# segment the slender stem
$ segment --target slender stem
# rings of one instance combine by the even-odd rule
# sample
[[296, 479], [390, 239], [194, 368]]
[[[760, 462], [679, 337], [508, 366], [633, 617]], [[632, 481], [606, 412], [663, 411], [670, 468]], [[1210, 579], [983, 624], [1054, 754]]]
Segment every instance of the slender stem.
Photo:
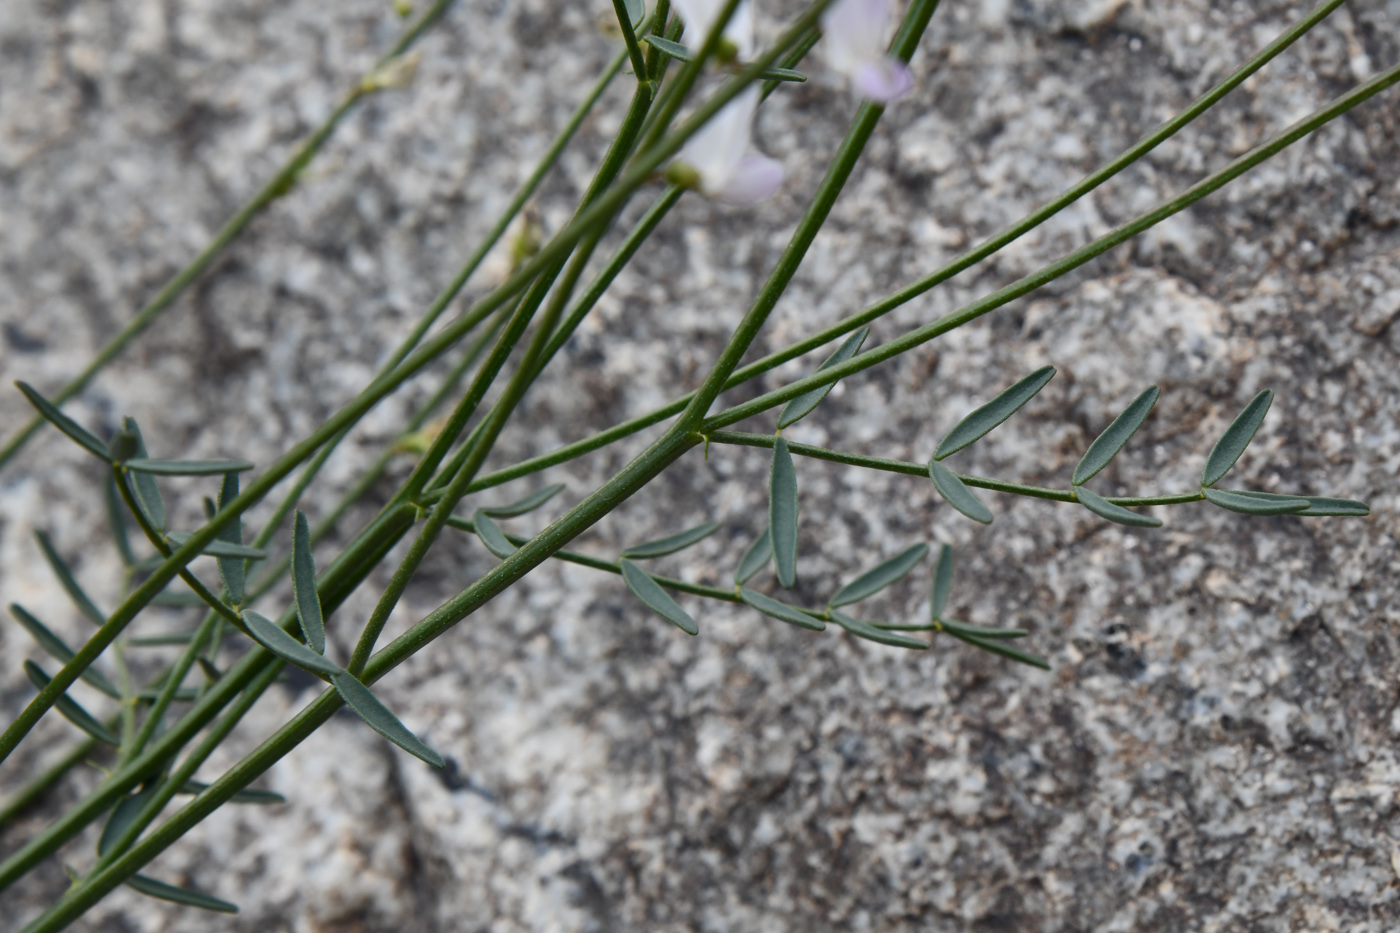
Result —
[[846, 362], [818, 372], [707, 419], [702, 429], [706, 434], [762, 412], [813, 389], [830, 384], [910, 350], [1045, 285], [1194, 204], [1310, 133], [1400, 81], [1400, 65], [1395, 65], [1321, 109], [1168, 202], [1075, 251], [1060, 260], [934, 322], [860, 354]]
[[[452, 445], [459, 437], [525, 331], [567, 261], [568, 253], [561, 250], [556, 259], [541, 268], [539, 275], [530, 286], [492, 352], [475, 377], [470, 389], [412, 473], [398, 497], [400, 501], [408, 501], [416, 497], [426, 486]], [[594, 176], [575, 215], [586, 213], [590, 204], [598, 200], [617, 177], [635, 142], [637, 132], [650, 106], [651, 98], [649, 85], [638, 85], [618, 133]], [[611, 216], [599, 218], [596, 226], [585, 233], [585, 242], [596, 242], [611, 220]]]
[[[481, 435], [463, 449], [469, 452], [462, 466], [447, 474], [451, 479], [405, 558], [400, 564], [366, 624], [346, 670], [357, 675], [363, 669], [390, 614], [484, 460], [506, 422], [536, 374], [535, 363], [553, 331], [570, 292], [592, 248], [602, 234], [602, 224], [576, 257], [569, 280], [548, 310], [506, 390], [485, 419]], [[400, 493], [405, 501], [417, 494], [437, 463], [455, 434], [461, 432], [512, 349], [523, 336], [531, 316], [548, 291], [563, 264], [563, 260], [544, 272], [529, 292], [450, 421]], [[639, 84], [626, 117], [581, 203], [580, 213], [613, 182], [631, 151], [650, 104], [650, 87]]]
[[35, 778], [19, 792], [5, 802], [0, 809], [0, 827], [4, 826], [32, 805], [51, 789], [71, 769], [85, 760], [101, 744], [95, 739], [89, 738], [73, 748], [53, 765]]
[[[143, 533], [162, 558], [168, 561], [173, 552], [164, 535], [152, 527], [135, 499], [130, 486], [128, 470], [114, 463], [113, 472], [118, 481], [119, 492]], [[184, 565], [178, 569], [179, 578], [214, 611], [240, 626], [242, 622], [238, 615], [213, 593], [192, 573]]]
[[[884, 111], [883, 106], [867, 100], [862, 105], [830, 164], [795, 232], [756, 299], [675, 426], [675, 430], [690, 431], [697, 426], [720, 393], [795, 274], [810, 245], [820, 230]], [[891, 46], [891, 54], [906, 63], [910, 60], [927, 25], [939, 4], [939, 0], [914, 0]]]
[[[216, 234], [204, 249], [161, 288], [124, 328], [108, 342], [76, 377], [49, 398], [56, 406], [76, 395], [113, 359], [207, 269], [227, 246], [235, 240], [258, 214], [289, 190], [341, 121], [367, 92], [358, 80], [330, 116], [302, 143], [282, 167]], [[439, 0], [398, 39], [387, 54], [380, 58], [370, 73], [408, 49], [426, 29], [446, 12], [455, 0]], [[0, 469], [16, 455], [45, 422], [36, 415], [0, 447]]]
[[113, 840], [107, 854], [98, 858], [94, 871], [113, 861], [132, 845], [146, 827], [154, 820], [161, 810], [183, 787], [256, 702], [282, 671], [283, 665], [279, 658], [268, 662], [241, 692], [238, 699], [180, 765], [162, 781], [160, 786], [117, 838]]
[[[1183, 129], [1320, 22], [1346, 0], [1327, 0], [1175, 117], [1061, 195], [948, 264], [893, 295], [786, 348], [738, 369], [724, 386], [729, 389], [825, 345], [885, 315], [1004, 248], [1113, 177]], [[474, 492], [510, 481], [584, 455], [680, 414], [694, 397], [692, 393], [593, 436], [479, 478], [470, 491]]]
[[537, 366], [537, 372], [542, 371], [572, 335], [639, 249], [685, 192], [684, 188], [671, 185], [642, 217], [552, 336]]
[[198, 628], [188, 645], [168, 675], [154, 701], [139, 732], [135, 736], [129, 746], [125, 743], [118, 763], [124, 764], [139, 754], [151, 738], [178, 691], [185, 677], [193, 666], [204, 646], [212, 637], [215, 626], [222, 617], [209, 612]]
[[635, 76], [639, 83], [648, 82], [648, 73], [647, 62], [639, 45], [625, 5], [624, 0], [613, 0], [614, 9], [626, 46], [627, 53], [631, 60]]

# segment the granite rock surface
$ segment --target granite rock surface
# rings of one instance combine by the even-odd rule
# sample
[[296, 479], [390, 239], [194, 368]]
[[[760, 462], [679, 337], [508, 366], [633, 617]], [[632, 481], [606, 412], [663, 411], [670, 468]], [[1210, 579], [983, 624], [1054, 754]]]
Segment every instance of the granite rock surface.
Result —
[[[921, 463], [960, 416], [1005, 384], [1048, 362], [1059, 375], [1019, 416], [949, 462], [962, 472], [1064, 489], [1085, 446], [1147, 384], [1163, 393], [1143, 431], [1093, 487], [1104, 495], [1192, 490], [1213, 439], [1258, 390], [1274, 390], [1274, 408], [1228, 485], [1367, 500], [1368, 519], [1247, 518], [1199, 504], [1160, 510], [1162, 530], [1111, 526], [1078, 506], [983, 492], [997, 520], [978, 527], [944, 506], [927, 480], [801, 460], [800, 602], [820, 605], [841, 582], [917, 540], [957, 546], [952, 614], [974, 624], [1024, 626], [1054, 670], [1033, 672], [941, 637], [922, 654], [790, 629], [741, 608], [681, 597], [703, 630], [691, 640], [645, 611], [614, 576], [548, 563], [375, 687], [451, 763], [441, 774], [394, 750], [349, 715], [339, 716], [257, 783], [286, 795], [286, 805], [225, 808], [150, 865], [149, 873], [239, 903], [238, 916], [209, 915], [116, 891], [77, 927], [97, 931], [1040, 931], [1391, 930], [1400, 926], [1400, 638], [1400, 500], [1400, 163], [1394, 90], [1322, 130], [1208, 200], [1041, 291], [839, 387], [790, 439]], [[486, 231], [617, 46], [600, 28], [608, 3], [462, 2], [425, 36], [413, 86], [372, 96], [349, 117], [307, 172], [174, 307], [68, 408], [100, 433], [135, 415], [155, 456], [273, 459], [363, 385]], [[51, 391], [76, 372], [279, 166], [402, 28], [386, 1], [43, 0], [0, 11], [0, 373]], [[758, 343], [781, 347], [916, 279], [1038, 206], [1186, 105], [1305, 12], [1298, 2], [947, 0], [914, 59], [917, 90], [889, 110], [827, 225]], [[790, 173], [777, 199], [742, 211], [687, 197], [665, 222], [528, 400], [491, 463], [500, 466], [585, 436], [697, 386], [785, 243], [857, 103], [815, 59], [808, 84], [783, 88], [760, 113], [757, 143]], [[875, 323], [871, 342], [886, 340], [1011, 282], [1176, 193], [1400, 58], [1400, 2], [1351, 2], [1184, 133], [1007, 251]], [[0, 474], [0, 599], [23, 604], [72, 642], [91, 632], [44, 565], [32, 532], [46, 530], [102, 607], [118, 600], [123, 571], [104, 529], [100, 467], [50, 431]], [[748, 448], [693, 452], [576, 543], [596, 555], [714, 518], [722, 532], [655, 570], [721, 586], [763, 522], [767, 455]], [[435, 386], [430, 377], [383, 403], [332, 459], [304, 508], [324, 515]], [[611, 89], [534, 201], [545, 231], [560, 229], [623, 113], [626, 80]], [[444, 540], [389, 622], [395, 635], [494, 564], [466, 536]], [[317, 694], [305, 676], [276, 686], [200, 774], [215, 778]], [[0, 928], [17, 929], [92, 861], [95, 829], [6, 895]], [[75, 730], [49, 716], [0, 772], [7, 793], [70, 746]], [[642, 437], [544, 474], [576, 503], [642, 448]], [[42, 653], [10, 623], [0, 624], [0, 708], [8, 717], [33, 695], [20, 663]], [[99, 779], [85, 768], [0, 836], [6, 855]], [[928, 611], [928, 564], [860, 610], [867, 618], [920, 618]], [[366, 586], [331, 620], [331, 653], [343, 658], [378, 589]], [[174, 526], [194, 527], [208, 483], [169, 483]], [[317, 554], [325, 562], [394, 487], [384, 481]], [[467, 301], [499, 282], [506, 259], [496, 255], [466, 289]], [[7, 431], [30, 415], [20, 394], [2, 391], [0, 418]], [[810, 357], [759, 379], [771, 389], [810, 370]], [[192, 624], [168, 610], [140, 623], [146, 634]], [[480, 496], [491, 503], [537, 488], [527, 481]], [[105, 714], [102, 698], [80, 685], [73, 694]], [[537, 530], [556, 508], [511, 529]]]

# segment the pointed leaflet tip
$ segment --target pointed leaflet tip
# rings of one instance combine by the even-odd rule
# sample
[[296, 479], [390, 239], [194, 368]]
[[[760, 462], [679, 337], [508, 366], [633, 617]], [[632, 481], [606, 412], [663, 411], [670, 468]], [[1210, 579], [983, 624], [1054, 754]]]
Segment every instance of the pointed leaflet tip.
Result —
[[[54, 708], [71, 723], [96, 740], [115, 747], [120, 747], [121, 739], [79, 704], [66, 694], [62, 692], [54, 703]], [[34, 662], [25, 659], [23, 667], [32, 684], [41, 692], [50, 684], [51, 678]]]
[[238, 913], [238, 906], [192, 889], [174, 886], [140, 874], [135, 874], [125, 880], [125, 884], [135, 890], [150, 897], [196, 908], [217, 912], [234, 914]]
[[27, 383], [18, 380], [15, 384], [37, 410], [41, 416], [68, 437], [101, 459], [111, 461], [109, 447], [62, 412]]
[[975, 442], [1006, 420], [1038, 393], [1056, 373], [1055, 367], [1047, 366], [1033, 372], [963, 418], [941, 441], [934, 455], [934, 460], [941, 460]]
[[545, 504], [566, 487], [562, 484], [553, 484], [516, 501], [504, 505], [491, 507], [482, 507], [477, 511], [494, 518], [508, 518], [520, 516], [536, 509]]
[[1044, 658], [1009, 644], [999, 638], [972, 635], [963, 630], [945, 626], [944, 631], [956, 638], [975, 647], [1020, 663], [1046, 670], [1050, 669], [1049, 662]]
[[1308, 510], [1299, 514], [1304, 517], [1323, 516], [1346, 517], [1363, 517], [1370, 514], [1370, 509], [1366, 503], [1351, 499], [1315, 496], [1305, 496], [1311, 505]]
[[838, 610], [831, 610], [832, 619], [850, 634], [863, 639], [890, 646], [921, 650], [930, 647], [927, 643], [906, 635], [881, 629]]
[[445, 762], [441, 756], [427, 745], [410, 730], [360, 681], [352, 675], [343, 671], [331, 676], [332, 684], [347, 706], [376, 731], [402, 749], [438, 769], [445, 768]]
[[[154, 476], [148, 473], [136, 472], [127, 474], [137, 502], [148, 524], [159, 533], [165, 530], [167, 516], [165, 504]], [[135, 449], [137, 458], [148, 458], [148, 453], [138, 423], [132, 417], [124, 417], [122, 431], [135, 437]]]
[[1078, 501], [1086, 508], [1103, 518], [1119, 524], [1135, 527], [1159, 527], [1163, 524], [1160, 519], [1134, 512], [1110, 502], [1086, 487], [1076, 487], [1074, 492]]
[[965, 516], [983, 524], [990, 524], [993, 519], [992, 513], [970, 490], [959, 477], [936, 460], [929, 462], [929, 474], [937, 490], [945, 501]]
[[1203, 492], [1207, 500], [1218, 507], [1246, 515], [1267, 516], [1290, 514], [1308, 514], [1311, 509], [1311, 501], [1306, 498], [1251, 491], [1205, 488]]
[[779, 436], [774, 445], [771, 464], [769, 513], [771, 538], [779, 583], [785, 588], [791, 588], [796, 583], [796, 569], [798, 502], [795, 468], [786, 441]]
[[1157, 386], [1153, 386], [1139, 394], [1092, 443], [1075, 469], [1072, 478], [1072, 485], [1080, 486], [1105, 468], [1141, 426], [1161, 393]]
[[67, 564], [59, 554], [46, 533], [36, 529], [35, 536], [47, 561], [54, 572], [63, 588], [83, 615], [99, 627], [106, 623], [107, 617], [93, 602], [78, 583], [75, 576]]
[[676, 534], [642, 544], [629, 547], [621, 551], [621, 557], [631, 559], [646, 559], [665, 556], [691, 546], [709, 536], [719, 529], [720, 523], [707, 522]]
[[828, 607], [835, 608], [858, 602], [871, 596], [892, 584], [905, 575], [926, 555], [929, 550], [927, 544], [919, 543], [909, 547], [899, 554], [883, 562], [844, 586], [829, 600]]
[[629, 589], [645, 604], [689, 635], [698, 635], [698, 626], [694, 619], [682, 608], [647, 574], [637, 564], [623, 558], [620, 562], [621, 573]]
[[808, 630], [824, 631], [826, 626], [824, 622], [794, 607], [745, 587], [740, 587], [738, 595], [744, 603], [768, 616]]
[[[812, 390], [788, 402], [781, 412], [777, 424], [779, 431], [800, 420], [816, 408], [835, 387], [835, 383], [829, 384]], [[858, 352], [869, 333], [869, 327], [862, 327], [848, 337], [835, 352], [820, 365], [815, 372], [820, 372], [845, 362], [851, 358]]]
[[316, 587], [316, 572], [311, 548], [309, 523], [301, 509], [295, 512], [292, 547], [292, 583], [298, 617], [308, 646], [319, 655], [325, 655], [325, 630], [323, 613]]
[[[39, 645], [61, 664], [66, 664], [74, 657], [74, 651], [58, 636], [20, 605], [12, 603], [9, 607], [11, 614]], [[101, 692], [114, 699], [122, 699], [120, 691], [96, 667], [88, 666], [78, 676]]]
[[1202, 475], [1202, 487], [1211, 487], [1226, 474], [1244, 452], [1260, 426], [1272, 402], [1272, 391], [1264, 390], [1257, 394], [1232, 422], [1225, 432], [1212, 448]]

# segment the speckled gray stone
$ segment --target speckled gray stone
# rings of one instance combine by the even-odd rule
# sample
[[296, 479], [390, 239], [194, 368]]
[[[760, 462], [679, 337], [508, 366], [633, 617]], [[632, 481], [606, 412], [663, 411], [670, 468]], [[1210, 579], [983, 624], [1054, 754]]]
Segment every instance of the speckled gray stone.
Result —
[[[1392, 91], [1153, 232], [1038, 293], [839, 387], [789, 438], [920, 462], [961, 415], [1004, 383], [1049, 362], [1060, 374], [1019, 416], [949, 463], [961, 471], [1062, 487], [1087, 444], [1145, 384], [1163, 387], [1156, 413], [1094, 488], [1104, 494], [1190, 490], [1214, 437], [1261, 387], [1277, 393], [1269, 420], [1227, 484], [1368, 500], [1368, 520], [1249, 519], [1198, 505], [1162, 510], [1163, 530], [1125, 530], [1074, 506], [983, 493], [997, 521], [977, 527], [941, 504], [928, 481], [801, 461], [801, 600], [815, 605], [862, 568], [918, 539], [957, 545], [956, 618], [1027, 627], [1054, 672], [1027, 671], [942, 638], [922, 655], [791, 629], [742, 609], [681, 597], [703, 630], [691, 640], [643, 610], [617, 579], [551, 562], [381, 682], [378, 692], [453, 765], [442, 775], [392, 749], [348, 715], [338, 717], [260, 780], [288, 804], [224, 809], [151, 864], [150, 873], [239, 903], [237, 917], [210, 916], [117, 891], [79, 925], [95, 931], [821, 931], [1385, 931], [1400, 926], [1394, 855], [1400, 845], [1396, 477], [1400, 470], [1400, 172]], [[413, 88], [375, 96], [346, 121], [298, 188], [271, 208], [178, 305], [69, 408], [94, 429], [138, 416], [155, 455], [275, 457], [361, 386], [484, 233], [615, 46], [597, 27], [607, 3], [463, 2], [427, 36]], [[400, 28], [385, 1], [6, 3], [0, 29], [0, 372], [50, 390], [63, 383], [270, 174]], [[914, 63], [918, 89], [892, 108], [756, 350], [781, 346], [924, 274], [1047, 199], [1178, 110], [1303, 13], [1302, 3], [949, 1], [937, 13]], [[746, 211], [688, 199], [666, 221], [528, 401], [492, 463], [505, 463], [586, 435], [696, 386], [780, 251], [856, 104], [816, 60], [807, 85], [783, 88], [761, 112], [758, 143], [790, 172], [776, 200]], [[1169, 196], [1400, 57], [1395, 0], [1352, 3], [1182, 135], [1018, 245], [874, 325], [881, 342], [1008, 283]], [[42, 563], [31, 532], [45, 528], [104, 607], [118, 596], [121, 568], [104, 535], [97, 465], [49, 432], [0, 476], [0, 599], [21, 602], [74, 642], [89, 632]], [[655, 569], [721, 585], [762, 523], [766, 455], [718, 447], [686, 458], [576, 544], [597, 554], [715, 517], [723, 532]], [[433, 385], [427, 379], [381, 405], [332, 461], [306, 507], [323, 514]], [[536, 199], [546, 230], [559, 229], [622, 113], [619, 83]], [[389, 624], [399, 632], [493, 564], [474, 539], [450, 538], [433, 555]], [[18, 928], [92, 860], [92, 831], [7, 896], [0, 928]], [[215, 777], [315, 696], [305, 678], [272, 690], [201, 776]], [[32, 695], [20, 663], [39, 651], [11, 624], [0, 625], [0, 707], [8, 716]], [[68, 746], [74, 730], [49, 716], [0, 773], [7, 790]], [[548, 473], [575, 503], [641, 447], [638, 439]], [[917, 618], [927, 606], [927, 566], [860, 610], [869, 617]], [[8, 853], [97, 779], [87, 769], [0, 838]], [[343, 658], [376, 590], [367, 586], [330, 623], [331, 652]], [[177, 525], [194, 525], [207, 482], [170, 482]], [[0, 391], [0, 422], [8, 429], [30, 414], [18, 392]], [[757, 381], [774, 388], [815, 365], [804, 359]], [[500, 280], [497, 260], [467, 288], [471, 298]], [[188, 622], [169, 612], [140, 623], [148, 633]], [[480, 497], [491, 503], [535, 487], [524, 482]], [[372, 503], [343, 522], [343, 541]]]

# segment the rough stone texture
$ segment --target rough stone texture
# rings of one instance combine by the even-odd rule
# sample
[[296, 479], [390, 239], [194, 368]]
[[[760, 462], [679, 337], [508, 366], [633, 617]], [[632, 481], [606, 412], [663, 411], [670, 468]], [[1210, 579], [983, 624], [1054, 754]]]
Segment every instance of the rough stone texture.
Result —
[[[1030, 628], [1054, 673], [1029, 672], [942, 638], [923, 655], [792, 630], [744, 611], [685, 598], [703, 633], [689, 640], [642, 610], [615, 578], [549, 564], [380, 684], [383, 698], [454, 763], [443, 776], [392, 750], [352, 718], [340, 716], [259, 782], [288, 796], [285, 807], [225, 809], [149, 869], [240, 903], [237, 918], [205, 915], [116, 892], [80, 928], [116, 930], [1390, 930], [1400, 925], [1392, 856], [1400, 845], [1396, 475], [1400, 468], [1400, 255], [1394, 91], [1127, 248], [908, 357], [840, 386], [793, 439], [920, 461], [963, 412], [1014, 377], [1049, 361], [1060, 375], [1020, 416], [953, 461], [963, 471], [1062, 487], [1084, 446], [1144, 384], [1164, 391], [1142, 434], [1095, 485], [1100, 492], [1189, 490], [1217, 433], [1259, 388], [1275, 390], [1274, 409], [1231, 484], [1366, 499], [1369, 520], [1248, 519], [1200, 505], [1164, 510], [1164, 530], [1125, 530], [1072, 506], [986, 494], [998, 520], [976, 527], [941, 505], [927, 481], [802, 462], [801, 600], [816, 604], [855, 571], [917, 539], [958, 545], [957, 617]], [[596, 27], [607, 4], [463, 3], [421, 43], [425, 59], [412, 90], [376, 96], [346, 122], [300, 187], [270, 210], [180, 304], [70, 408], [84, 423], [109, 429], [123, 412], [138, 416], [156, 455], [243, 455], [265, 464], [360, 386], [483, 233], [613, 48]], [[247, 198], [396, 33], [387, 2], [47, 2], [6, 4], [0, 16], [0, 371], [55, 388]], [[1302, 13], [1301, 3], [949, 2], [938, 12], [916, 60], [917, 92], [893, 108], [761, 343], [774, 348], [908, 282], [1042, 202], [1181, 107]], [[817, 65], [809, 85], [784, 89], [762, 112], [759, 140], [791, 173], [778, 199], [751, 211], [686, 200], [612, 291], [501, 445], [499, 463], [583, 436], [696, 385], [779, 251], [855, 104]], [[1182, 136], [1021, 244], [875, 325], [882, 341], [1006, 283], [1172, 194], [1399, 57], [1395, 1], [1346, 8]], [[76, 642], [87, 631], [40, 560], [30, 532], [46, 528], [104, 606], [117, 599], [121, 569], [102, 532], [99, 469], [50, 432], [0, 477], [0, 590]], [[766, 457], [752, 450], [692, 454], [578, 544], [595, 554], [715, 516], [725, 531], [656, 569], [720, 583], [761, 524]], [[429, 390], [427, 380], [381, 406], [330, 465], [307, 508], [323, 512]], [[619, 84], [537, 199], [546, 229], [559, 228], [620, 116]], [[398, 632], [492, 564], [474, 540], [451, 539], [431, 561], [390, 624]], [[214, 777], [314, 696], [304, 678], [272, 691], [204, 774]], [[12, 625], [0, 626], [0, 705], [9, 714], [32, 695], [19, 665], [38, 650]], [[73, 740], [73, 729], [51, 716], [1, 772], [10, 789]], [[15, 928], [67, 883], [57, 858], [8, 896], [0, 927]], [[549, 472], [577, 502], [641, 442]], [[861, 609], [869, 617], [917, 617], [927, 609], [927, 569]], [[89, 769], [2, 837], [6, 853], [97, 778]], [[367, 588], [332, 623], [333, 650], [343, 656], [374, 595]], [[193, 525], [206, 484], [174, 482], [181, 524]], [[0, 421], [10, 427], [29, 414], [18, 393], [2, 392]], [[91, 832], [61, 858], [80, 870], [92, 862]], [[810, 368], [803, 360], [760, 381], [772, 388]], [[467, 290], [477, 296], [501, 275], [498, 262]], [[185, 621], [169, 613], [142, 623], [148, 633]]]

